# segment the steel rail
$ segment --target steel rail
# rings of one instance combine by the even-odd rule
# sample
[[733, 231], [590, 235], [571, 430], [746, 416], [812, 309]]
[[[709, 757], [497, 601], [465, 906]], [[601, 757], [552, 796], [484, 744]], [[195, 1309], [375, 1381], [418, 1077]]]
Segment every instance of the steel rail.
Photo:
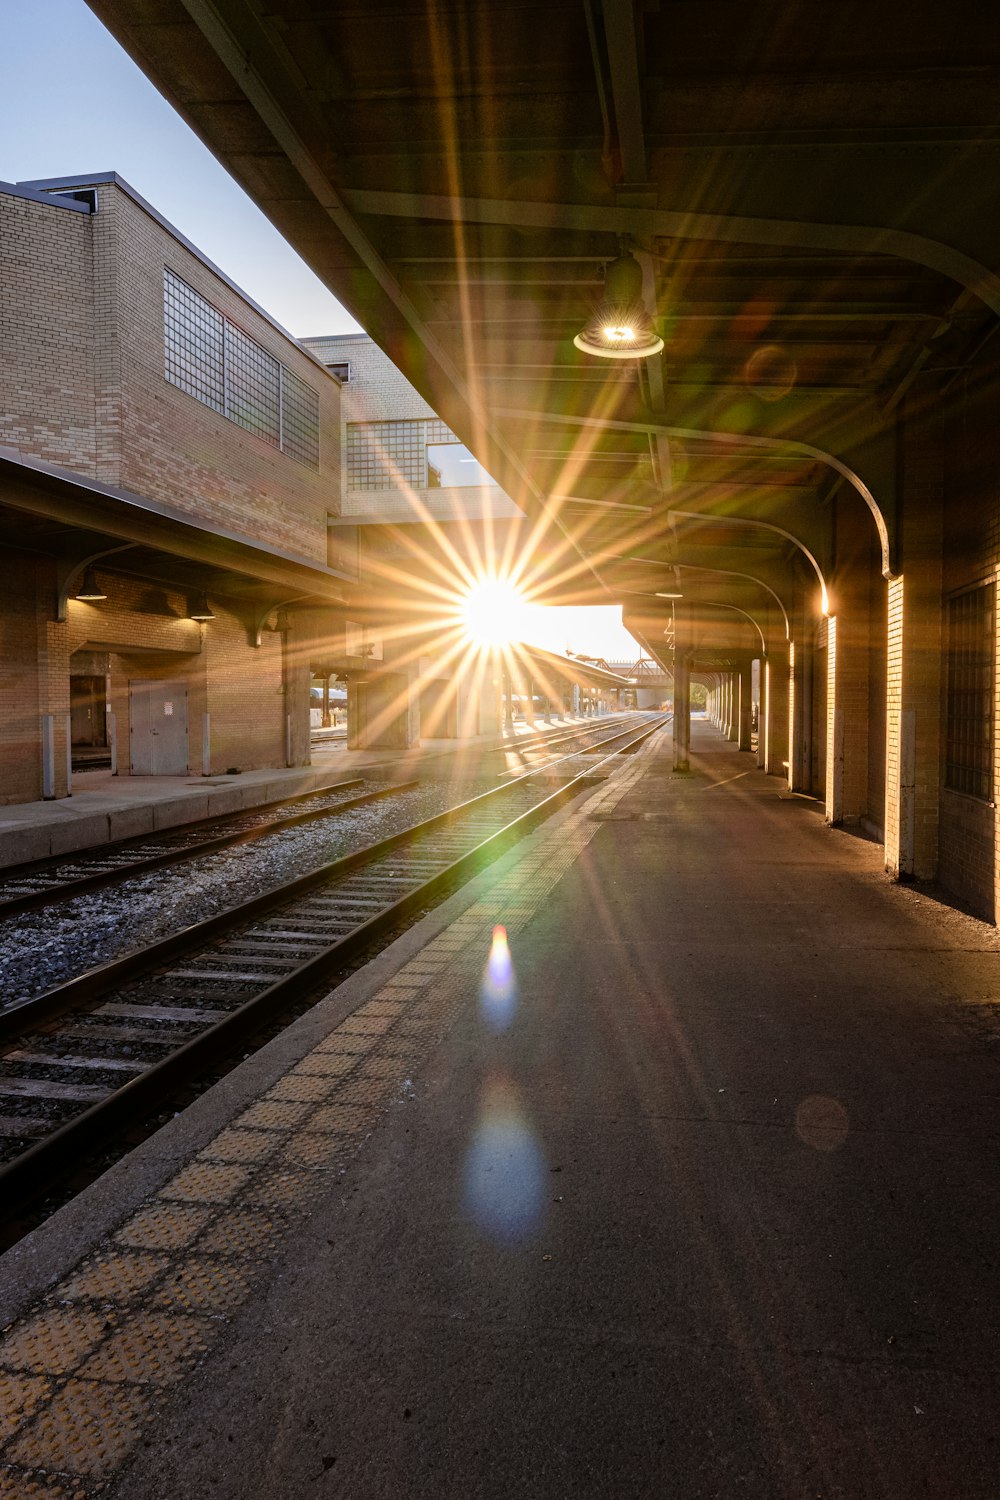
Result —
[[[290, 827], [334, 815], [417, 787], [420, 782], [411, 780], [349, 798], [324, 807], [313, 808], [212, 838], [166, 850], [160, 853], [87, 876], [78, 877], [14, 897], [0, 901], [0, 919], [28, 910], [37, 909], [121, 882], [135, 875], [181, 863]], [[330, 791], [362, 784], [362, 778], [324, 789]], [[195, 828], [197, 823], [182, 826]]]
[[[231, 1048], [239, 1037], [258, 1028], [272, 1013], [314, 986], [451, 888], [466, 881], [579, 794], [594, 774], [590, 767], [402, 895], [170, 1053], [0, 1167], [0, 1189], [6, 1203], [23, 1204], [47, 1191], [55, 1175], [64, 1176], [78, 1161], [80, 1153], [148, 1110], [161, 1098]], [[131, 977], [161, 967], [165, 960], [204, 946], [224, 931], [246, 924], [247, 919], [284, 906], [297, 895], [311, 891], [454, 822], [470, 811], [509, 794], [514, 783], [508, 783], [312, 872], [247, 903], [80, 977], [0, 1015], [0, 1036], [9, 1039], [69, 1011]], [[633, 732], [633, 748], [663, 728], [661, 717]], [[623, 752], [619, 749], [604, 756], [608, 761]], [[609, 742], [624, 738], [616, 733]]]
[[[0, 897], [0, 920], [28, 911], [39, 909], [123, 882], [132, 877], [199, 857], [287, 828], [319, 819], [409, 790], [420, 784], [415, 779], [323, 806], [271, 819], [215, 837], [177, 845], [162, 852], [98, 870], [89, 875], [76, 876], [6, 898]], [[199, 828], [251, 817], [272, 808], [308, 799], [312, 800], [364, 784], [360, 776], [237, 812], [201, 819], [68, 854], [49, 856], [31, 863], [0, 870], [0, 887], [43, 876], [47, 870], [90, 858], [97, 863], [148, 845], [154, 838], [176, 839]], [[517, 746], [518, 750], [554, 747], [595, 731], [593, 725], [580, 727], [565, 735], [542, 735]], [[491, 754], [513, 747], [495, 746], [485, 753]]]
[[314, 798], [363, 785], [364, 777], [355, 777], [300, 792], [286, 798], [275, 799], [230, 813], [214, 813], [208, 817], [192, 819], [181, 823], [97, 845], [93, 845], [0, 868], [0, 883], [10, 880], [25, 879], [59, 865], [71, 862], [78, 857], [99, 852], [113, 855], [115, 851], [124, 851], [134, 846], [140, 846], [153, 838], [179, 835], [244, 815], [248, 815], [302, 800]]

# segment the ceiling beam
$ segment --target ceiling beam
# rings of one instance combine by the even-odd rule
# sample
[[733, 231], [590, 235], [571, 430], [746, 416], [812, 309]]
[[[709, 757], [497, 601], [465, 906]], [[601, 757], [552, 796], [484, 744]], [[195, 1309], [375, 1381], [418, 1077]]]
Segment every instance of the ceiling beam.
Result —
[[[414, 304], [338, 192], [330, 176], [261, 72], [255, 67], [243, 38], [260, 27], [275, 59], [283, 52], [270, 28], [248, 4], [241, 7], [242, 34], [235, 34], [215, 0], [183, 0], [185, 9], [337, 231], [421, 345], [467, 411], [477, 447], [486, 442], [520, 484], [512, 486], [564, 536], [589, 573], [592, 566], [548, 509], [544, 494], [538, 490], [519, 456], [496, 429], [482, 403], [446, 350], [430, 332]], [[286, 96], [307, 105], [293, 79], [281, 75]]]
[[[833, 469], [852, 486], [868, 507], [876, 527], [882, 552], [882, 573], [887, 580], [897, 576], [887, 519], [871, 491], [858, 474], [835, 455], [798, 440], [775, 438], [680, 428], [671, 426], [664, 429], [674, 438], [709, 441], [729, 451], [739, 451], [742, 446], [751, 452], [756, 449], [779, 452], [783, 449], [811, 457]], [[555, 423], [576, 427], [594, 427], [611, 431], [633, 432], [646, 431], [654, 424], [613, 419], [567, 416], [544, 412], [528, 412], [517, 410], [499, 410], [497, 415], [523, 421]]]
[[634, 0], [602, 0], [606, 52], [610, 71], [612, 108], [621, 168], [623, 185], [647, 185], [648, 175]]
[[647, 243], [658, 237], [834, 250], [846, 255], [871, 254], [894, 256], [945, 275], [975, 294], [987, 307], [1000, 316], [1000, 276], [958, 248], [926, 236], [885, 226], [828, 223], [651, 209], [620, 204], [587, 204], [478, 198], [457, 198], [431, 194], [345, 189], [345, 198], [355, 214], [381, 217], [432, 218], [461, 223], [493, 223], [519, 228], [559, 229], [632, 236]]

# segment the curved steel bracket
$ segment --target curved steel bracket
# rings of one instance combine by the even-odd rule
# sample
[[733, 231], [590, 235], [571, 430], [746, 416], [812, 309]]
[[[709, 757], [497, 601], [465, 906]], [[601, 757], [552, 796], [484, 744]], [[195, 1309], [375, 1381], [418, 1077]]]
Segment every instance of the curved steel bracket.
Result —
[[812, 566], [820, 586], [821, 604], [821, 614], [829, 615], [829, 597], [826, 582], [821, 568], [816, 558], [803, 542], [792, 533], [775, 524], [754, 518], [740, 517], [731, 515], [721, 516], [708, 512], [688, 512], [671, 508], [670, 514], [711, 524], [728, 524], [740, 526], [762, 528], [773, 532], [783, 537], [797, 547], [804, 555]]
[[915, 232], [882, 225], [864, 225], [703, 213], [638, 206], [472, 198], [374, 190], [351, 190], [344, 195], [352, 213], [405, 218], [433, 218], [456, 222], [497, 223], [526, 228], [589, 231], [632, 236], [641, 244], [660, 238], [797, 247], [847, 254], [880, 254], [906, 260], [945, 275], [971, 291], [991, 310], [1000, 315], [1000, 275], [955, 246]]
[[64, 623], [67, 618], [68, 600], [72, 590], [87, 568], [102, 558], [120, 553], [139, 545], [138, 543], [128, 543], [90, 553], [74, 562], [60, 561], [57, 565], [57, 587], [56, 622]]
[[652, 433], [661, 432], [669, 436], [693, 441], [712, 442], [735, 448], [744, 447], [798, 454], [809, 457], [831, 468], [855, 490], [870, 511], [880, 543], [882, 576], [889, 580], [898, 576], [887, 521], [881, 508], [870, 489], [856, 472], [834, 455], [813, 445], [792, 439], [775, 438], [708, 430], [682, 428], [655, 422], [568, 416], [544, 412], [530, 412], [514, 409], [499, 409], [496, 414], [520, 420], [617, 431]]
[[765, 591], [773, 598], [782, 614], [786, 641], [791, 639], [789, 618], [783, 602], [777, 593], [766, 583], [756, 576], [737, 571], [718, 568], [701, 568], [687, 564], [676, 564], [681, 571], [696, 571], [709, 572], [723, 576], [743, 578], [754, 583]]
[[737, 606], [717, 601], [703, 600], [694, 601], [700, 607], [727, 609], [737, 613], [744, 617], [755, 629], [761, 642], [762, 657], [766, 659], [767, 655], [767, 650], [763, 632], [755, 618], [748, 612]]
[[267, 619], [277, 610], [312, 597], [312, 594], [290, 598], [280, 598], [269, 603], [255, 618], [251, 633], [251, 645], [258, 648], [262, 646], [262, 636], [267, 626]]
[[832, 468], [854, 489], [867, 506], [874, 522], [880, 545], [882, 564], [882, 576], [888, 580], [896, 576], [888, 526], [885, 516], [871, 491], [858, 474], [834, 455], [801, 441], [724, 433], [711, 433], [694, 429], [668, 428], [672, 435], [693, 440], [713, 439], [725, 446], [746, 446], [773, 451], [778, 450], [810, 457]]

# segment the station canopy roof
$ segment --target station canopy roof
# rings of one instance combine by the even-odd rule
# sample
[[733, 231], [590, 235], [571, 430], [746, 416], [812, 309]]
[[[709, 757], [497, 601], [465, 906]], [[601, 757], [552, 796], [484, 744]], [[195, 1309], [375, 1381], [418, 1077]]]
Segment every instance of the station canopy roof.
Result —
[[[705, 661], [720, 666], [783, 639], [797, 607], [819, 616], [832, 553], [830, 496], [839, 489], [862, 509], [875, 564], [889, 577], [895, 567], [895, 412], [902, 400], [933, 400], [994, 330], [1000, 305], [996, 109], [1000, 13], [974, 0], [842, 0], [834, 6], [798, 0], [557, 0], [553, 3], [279, 0], [91, 0], [92, 7], [279, 228], [538, 527], [533, 546], [553, 602], [621, 600], [657, 652], [676, 612]], [[646, 358], [602, 358], [573, 343], [586, 326], [641, 317], [642, 307], [600, 309], [606, 278], [612, 291], [635, 279], [660, 351]]]

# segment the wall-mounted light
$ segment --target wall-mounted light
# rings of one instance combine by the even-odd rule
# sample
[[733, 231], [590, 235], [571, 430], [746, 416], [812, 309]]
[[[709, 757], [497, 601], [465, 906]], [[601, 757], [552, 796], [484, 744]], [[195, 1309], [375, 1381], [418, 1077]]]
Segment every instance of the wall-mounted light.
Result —
[[108, 597], [106, 592], [97, 582], [95, 570], [90, 566], [84, 572], [82, 581], [74, 596], [77, 600], [85, 602], [96, 602], [104, 600]]
[[604, 295], [582, 331], [574, 339], [575, 346], [584, 352], [606, 358], [625, 359], [645, 358], [657, 353], [664, 347], [663, 339], [657, 334], [652, 317], [643, 300], [643, 282], [642, 269], [631, 253], [625, 251], [606, 268]]
[[680, 599], [684, 597], [683, 593], [675, 592], [659, 592], [658, 590], [654, 596], [666, 599]]
[[205, 593], [199, 593], [192, 598], [189, 609], [189, 618], [196, 621], [208, 621], [213, 620], [217, 617], [209, 604]]

